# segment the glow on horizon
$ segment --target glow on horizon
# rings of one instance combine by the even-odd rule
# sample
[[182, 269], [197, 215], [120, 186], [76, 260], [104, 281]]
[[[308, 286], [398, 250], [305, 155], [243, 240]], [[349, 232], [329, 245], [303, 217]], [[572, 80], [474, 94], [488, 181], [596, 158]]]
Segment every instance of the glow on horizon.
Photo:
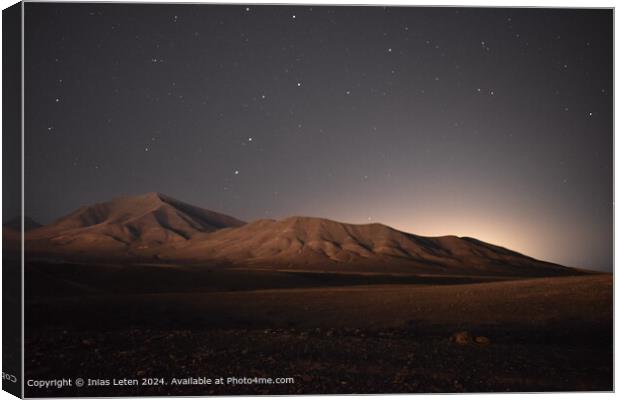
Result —
[[[381, 223], [401, 231], [422, 236], [449, 236], [470, 237], [509, 249], [540, 260], [572, 267], [608, 271], [612, 268], [595, 257], [604, 253], [606, 243], [583, 229], [586, 216], [571, 216], [571, 209], [562, 210], [559, 206], [552, 210], [518, 198], [515, 194], [490, 195], [481, 190], [472, 196], [455, 197], [445, 193], [433, 198], [431, 194], [419, 195], [416, 200], [404, 201], [407, 196], [391, 194], [388, 199], [377, 193], [365, 196], [353, 193], [339, 195], [341, 201], [312, 203], [292, 214], [279, 216], [308, 215], [356, 224]], [[335, 204], [348, 204], [339, 207]]]
[[577, 265], [571, 261], [572, 257], [567, 255], [563, 257], [559, 256], [570, 240], [565, 241], [552, 234], [550, 226], [544, 229], [532, 227], [521, 221], [513, 220], [512, 223], [500, 224], [492, 222], [488, 223], [481, 220], [474, 222], [475, 218], [462, 218], [473, 222], [458, 221], [447, 217], [439, 218], [417, 217], [415, 224], [405, 222], [398, 218], [392, 218], [364, 220], [356, 219], [339, 220], [338, 221], [359, 224], [380, 223], [404, 232], [427, 237], [453, 236], [474, 238], [490, 244], [500, 246], [536, 259], [572, 267], [592, 269], [594, 267], [587, 265]]

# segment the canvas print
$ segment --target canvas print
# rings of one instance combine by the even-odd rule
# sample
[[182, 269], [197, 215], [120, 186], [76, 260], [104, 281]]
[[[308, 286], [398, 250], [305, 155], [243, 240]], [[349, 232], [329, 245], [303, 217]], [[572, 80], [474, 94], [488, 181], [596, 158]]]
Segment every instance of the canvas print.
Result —
[[[24, 253], [23, 386], [27, 397], [174, 395], [233, 395], [613, 391], [612, 239], [613, 235], [613, 13], [611, 9], [419, 7], [224, 4], [24, 3], [24, 121], [23, 154], [24, 206], [4, 207], [4, 233], [5, 261]], [[4, 153], [7, 162], [19, 157], [18, 152]]]

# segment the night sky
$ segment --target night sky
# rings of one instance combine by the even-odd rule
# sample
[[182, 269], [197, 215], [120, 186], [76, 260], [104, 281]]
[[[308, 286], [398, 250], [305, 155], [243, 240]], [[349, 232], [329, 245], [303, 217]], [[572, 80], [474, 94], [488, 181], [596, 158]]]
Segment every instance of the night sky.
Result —
[[122, 195], [158, 191], [187, 202], [246, 220], [304, 215], [324, 217], [352, 223], [380, 222], [415, 234], [470, 236], [564, 265], [609, 270], [612, 265], [612, 175], [613, 165], [612, 10], [438, 8], [206, 5], [26, 4], [25, 145], [26, 215], [46, 224], [78, 207]]

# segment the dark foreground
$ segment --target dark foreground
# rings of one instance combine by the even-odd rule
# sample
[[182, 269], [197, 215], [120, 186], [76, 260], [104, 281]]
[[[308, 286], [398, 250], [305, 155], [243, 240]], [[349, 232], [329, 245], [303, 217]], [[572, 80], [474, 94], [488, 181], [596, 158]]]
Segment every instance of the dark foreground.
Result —
[[[174, 292], [142, 293], [134, 287], [131, 291], [65, 280], [62, 293], [32, 299], [27, 307], [26, 336], [26, 379], [45, 380], [57, 378], [72, 378], [71, 387], [41, 389], [27, 386], [26, 396], [59, 396], [265, 394], [384, 393], [546, 391], [612, 391], [612, 276], [593, 275], [493, 282], [447, 278], [442, 282], [415, 281], [413, 276], [400, 285], [385, 277], [356, 278], [343, 287], [341, 278], [320, 280], [292, 274], [290, 289], [282, 286], [284, 278], [273, 272], [274, 288], [269, 289], [269, 280], [256, 281], [259, 287], [181, 292], [169, 274], [166, 278]], [[285, 383], [227, 384], [227, 378], [288, 378]], [[75, 378], [109, 380], [111, 385], [75, 387]], [[173, 383], [171, 378], [190, 378], [212, 378], [212, 384]], [[467, 331], [472, 339], [458, 344], [451, 336], [458, 331]], [[137, 385], [114, 385], [114, 379], [137, 379]], [[221, 376], [225, 384], [214, 383]]]

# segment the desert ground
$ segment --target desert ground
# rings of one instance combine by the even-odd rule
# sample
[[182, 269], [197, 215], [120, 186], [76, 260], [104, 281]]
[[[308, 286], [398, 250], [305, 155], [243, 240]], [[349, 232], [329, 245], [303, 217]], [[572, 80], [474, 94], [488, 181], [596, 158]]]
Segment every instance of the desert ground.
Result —
[[[164, 379], [152, 385], [67, 387], [62, 389], [25, 388], [27, 397], [73, 395], [86, 396], [137, 395], [383, 393], [547, 391], [613, 391], [612, 374], [613, 369], [612, 278], [611, 274], [585, 274], [552, 277], [434, 276], [415, 274], [345, 273], [228, 267], [217, 265], [87, 265], [63, 263], [31, 262], [26, 266], [26, 380], [58, 378], [109, 379]], [[171, 378], [224, 377], [294, 378], [294, 382], [276, 384], [172, 385]]]

